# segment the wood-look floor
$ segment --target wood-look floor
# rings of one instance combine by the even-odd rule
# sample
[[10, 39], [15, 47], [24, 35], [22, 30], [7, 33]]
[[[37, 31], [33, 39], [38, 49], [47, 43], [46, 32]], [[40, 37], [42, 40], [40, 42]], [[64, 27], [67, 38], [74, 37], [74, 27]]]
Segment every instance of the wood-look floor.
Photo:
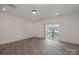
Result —
[[68, 43], [65, 43], [54, 40], [47, 39], [35, 38], [31, 38], [27, 39], [19, 41], [6, 44], [2, 45], [0, 45], [0, 55], [67, 55], [65, 54], [70, 55], [68, 54], [78, 55], [79, 53], [79, 45], [72, 44]]

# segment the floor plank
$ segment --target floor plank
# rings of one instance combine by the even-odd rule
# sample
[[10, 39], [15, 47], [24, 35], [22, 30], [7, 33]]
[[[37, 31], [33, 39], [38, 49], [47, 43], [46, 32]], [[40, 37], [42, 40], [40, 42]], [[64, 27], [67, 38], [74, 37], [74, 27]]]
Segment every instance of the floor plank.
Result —
[[62, 42], [54, 40], [48, 39], [34, 38], [30, 38], [28, 39], [22, 40], [10, 43], [4, 44], [5, 45], [0, 45], [0, 55], [79, 55], [79, 45], [67, 43]]

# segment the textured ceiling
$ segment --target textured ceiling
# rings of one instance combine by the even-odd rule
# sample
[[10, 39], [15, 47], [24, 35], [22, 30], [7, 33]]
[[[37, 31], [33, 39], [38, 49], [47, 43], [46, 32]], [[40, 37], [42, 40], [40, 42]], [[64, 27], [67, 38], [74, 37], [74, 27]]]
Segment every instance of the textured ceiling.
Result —
[[[52, 16], [52, 18], [57, 16], [56, 13], [59, 13], [61, 15], [65, 15], [73, 13], [79, 13], [79, 5], [77, 4], [18, 4], [10, 5], [4, 4], [2, 5], [1, 3], [0, 7], [0, 11], [2, 13], [3, 13], [15, 16], [26, 19], [27, 20], [33, 20], [31, 21], [36, 20], [44, 20], [48, 18], [51, 18]], [[39, 12], [35, 15], [32, 14], [32, 10], [38, 10]], [[6, 8], [8, 10], [4, 11], [1, 10], [2, 8]]]

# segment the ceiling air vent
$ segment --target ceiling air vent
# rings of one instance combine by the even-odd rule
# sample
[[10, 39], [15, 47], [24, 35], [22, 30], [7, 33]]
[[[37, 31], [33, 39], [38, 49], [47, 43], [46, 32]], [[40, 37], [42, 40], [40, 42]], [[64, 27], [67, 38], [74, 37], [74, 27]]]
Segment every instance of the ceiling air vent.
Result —
[[13, 4], [6, 4], [9, 6], [13, 8], [18, 8]]

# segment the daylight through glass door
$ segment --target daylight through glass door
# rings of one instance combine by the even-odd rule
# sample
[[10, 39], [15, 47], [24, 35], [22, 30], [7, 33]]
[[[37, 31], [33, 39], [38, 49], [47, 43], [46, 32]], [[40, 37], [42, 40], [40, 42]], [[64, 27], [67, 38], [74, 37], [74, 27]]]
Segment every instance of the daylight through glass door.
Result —
[[45, 27], [45, 38], [48, 39], [57, 39], [59, 34], [59, 24], [46, 24]]

